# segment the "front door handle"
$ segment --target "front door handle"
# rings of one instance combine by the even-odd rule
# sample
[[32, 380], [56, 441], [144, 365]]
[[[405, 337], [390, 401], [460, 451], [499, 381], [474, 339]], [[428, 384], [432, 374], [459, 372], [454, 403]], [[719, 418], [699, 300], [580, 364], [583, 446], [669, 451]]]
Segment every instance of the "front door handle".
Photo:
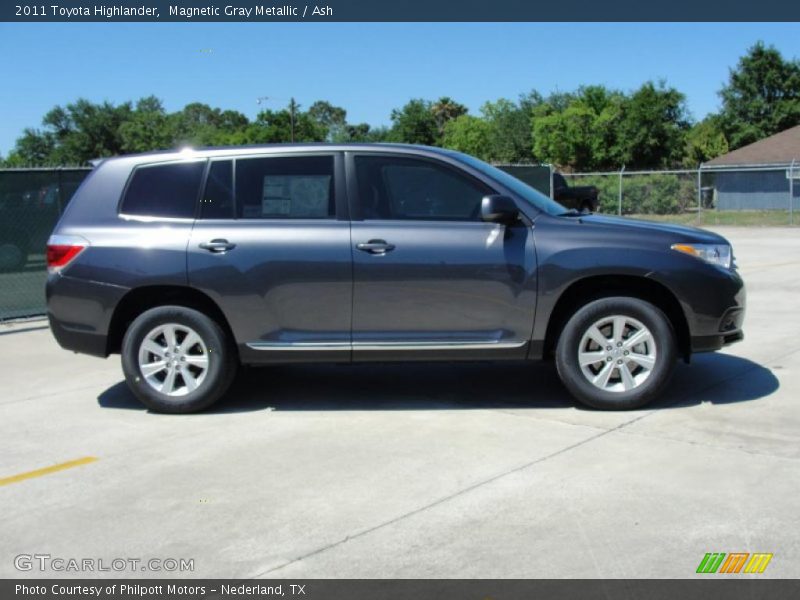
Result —
[[236, 244], [228, 242], [228, 240], [224, 239], [214, 239], [209, 242], [200, 243], [199, 246], [202, 249], [207, 250], [214, 253], [223, 253], [232, 249], [235, 248]]
[[360, 243], [356, 246], [359, 250], [373, 254], [382, 255], [395, 249], [395, 245], [387, 243], [386, 240], [374, 239], [369, 241], [366, 243]]

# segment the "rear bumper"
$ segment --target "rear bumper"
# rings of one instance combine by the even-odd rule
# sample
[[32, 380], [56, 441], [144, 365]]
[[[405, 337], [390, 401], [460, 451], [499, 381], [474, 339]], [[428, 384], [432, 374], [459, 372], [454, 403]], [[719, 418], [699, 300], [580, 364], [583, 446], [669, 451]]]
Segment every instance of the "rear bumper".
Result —
[[127, 288], [73, 278], [59, 274], [50, 274], [47, 279], [46, 290], [49, 323], [52, 332], [59, 345], [69, 350], [101, 357], [107, 357], [107, 338], [113, 309], [126, 292]]
[[58, 319], [48, 312], [48, 317], [51, 331], [57, 342], [62, 348], [76, 352], [104, 358], [108, 356], [107, 347], [107, 336], [103, 334], [92, 333], [87, 331], [81, 331], [65, 327]]

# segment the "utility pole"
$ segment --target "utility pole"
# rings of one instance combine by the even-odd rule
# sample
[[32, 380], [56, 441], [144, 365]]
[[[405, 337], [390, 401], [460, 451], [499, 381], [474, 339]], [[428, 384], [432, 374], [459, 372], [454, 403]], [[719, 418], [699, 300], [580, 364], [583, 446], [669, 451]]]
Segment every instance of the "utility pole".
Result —
[[793, 158], [789, 171], [789, 224], [792, 225], [794, 221], [793, 216], [794, 194], [794, 174], [796, 159]]
[[290, 120], [291, 138], [291, 142], [294, 143], [295, 141], [295, 112], [297, 108], [297, 105], [293, 96], [290, 100], [289, 110], [290, 108]]

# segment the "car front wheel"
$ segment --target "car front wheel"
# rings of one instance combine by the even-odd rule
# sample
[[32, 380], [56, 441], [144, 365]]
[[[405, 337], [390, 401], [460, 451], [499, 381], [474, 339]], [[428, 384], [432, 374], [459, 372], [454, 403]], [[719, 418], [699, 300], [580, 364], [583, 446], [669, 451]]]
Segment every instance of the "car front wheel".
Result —
[[236, 372], [234, 352], [222, 328], [213, 320], [201, 312], [182, 306], [162, 306], [145, 311], [134, 320], [125, 334], [122, 347], [122, 367], [129, 387], [144, 405], [156, 412], [173, 413], [187, 413], [202, 410], [218, 400], [228, 388]]
[[676, 344], [674, 332], [669, 321], [662, 311], [652, 304], [641, 299], [626, 297], [609, 297], [590, 302], [575, 313], [566, 324], [559, 339], [556, 351], [556, 364], [560, 378], [572, 395], [583, 404], [600, 409], [622, 410], [642, 407], [659, 395], [672, 373], [676, 357]]

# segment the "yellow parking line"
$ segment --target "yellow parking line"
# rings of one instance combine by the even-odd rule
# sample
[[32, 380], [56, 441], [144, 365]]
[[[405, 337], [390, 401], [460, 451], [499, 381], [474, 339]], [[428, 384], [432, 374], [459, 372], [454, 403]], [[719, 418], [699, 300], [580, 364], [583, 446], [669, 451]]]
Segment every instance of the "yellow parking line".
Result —
[[66, 462], [22, 473], [4, 478], [0, 478], [0, 486], [6, 485], [37, 477], [88, 464], [100, 460], [96, 457], [88, 456]]

